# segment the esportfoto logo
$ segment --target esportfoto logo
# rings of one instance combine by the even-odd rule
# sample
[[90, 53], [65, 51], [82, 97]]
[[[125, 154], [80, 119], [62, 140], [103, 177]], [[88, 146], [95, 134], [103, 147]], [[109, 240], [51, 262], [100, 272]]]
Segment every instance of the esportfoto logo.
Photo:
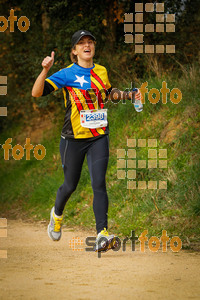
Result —
[[[129, 237], [125, 237], [122, 241], [120, 238], [116, 237], [115, 238], [117, 245], [118, 246], [112, 249], [112, 250], [116, 252], [120, 250], [122, 246], [122, 251], [125, 252], [126, 250], [126, 244], [129, 239], [131, 242], [131, 250], [135, 252], [135, 242], [138, 240], [140, 243], [140, 250], [143, 254], [144, 253], [146, 249], [145, 245], [148, 244], [148, 249], [152, 252], [157, 252], [161, 248], [163, 253], [167, 252], [168, 241], [169, 245], [172, 252], [178, 252], [180, 251], [182, 247], [182, 243], [181, 239], [177, 236], [175, 236], [170, 239], [168, 235], [166, 230], [162, 230], [162, 236], [159, 238], [155, 236], [153, 236], [149, 238], [147, 237], [148, 231], [149, 230], [144, 230], [139, 237], [135, 236], [135, 232], [133, 229], [131, 232], [131, 236]], [[83, 245], [83, 239], [82, 239], [78, 237], [73, 237], [69, 242], [69, 247], [74, 251], [83, 251], [85, 249], [81, 246]], [[95, 244], [96, 238], [97, 237], [91, 236], [90, 237], [86, 237], [85, 242], [85, 243], [88, 247], [85, 248], [86, 253], [87, 252], [93, 252]], [[98, 258], [102, 257], [101, 256], [101, 252], [97, 252]], [[99, 242], [99, 244], [106, 238], [102, 237]]]

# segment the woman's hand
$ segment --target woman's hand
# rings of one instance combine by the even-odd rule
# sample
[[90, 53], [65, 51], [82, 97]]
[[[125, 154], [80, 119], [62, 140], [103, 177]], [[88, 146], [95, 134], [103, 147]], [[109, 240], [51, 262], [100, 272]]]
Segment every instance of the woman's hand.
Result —
[[32, 89], [32, 96], [34, 97], [38, 97], [42, 96], [44, 88], [44, 84], [47, 74], [49, 70], [52, 66], [54, 62], [54, 57], [55, 53], [53, 50], [51, 53], [51, 57], [49, 56], [45, 57], [43, 61], [42, 60], [42, 64], [43, 70], [42, 71], [37, 78]]
[[54, 62], [54, 57], [55, 53], [53, 50], [51, 53], [51, 56], [49, 56], [45, 57], [43, 61], [42, 62], [42, 67], [48, 72], [49, 70], [52, 66]]
[[139, 89], [136, 90], [138, 91], [133, 91], [129, 92], [129, 99], [131, 99], [132, 100], [135, 94], [135, 100], [139, 100], [142, 104], [143, 102], [143, 98], [141, 93]]
[[142, 95], [139, 89], [136, 90], [138, 90], [136, 94], [135, 95], [135, 99], [140, 101], [142, 104], [143, 99]]

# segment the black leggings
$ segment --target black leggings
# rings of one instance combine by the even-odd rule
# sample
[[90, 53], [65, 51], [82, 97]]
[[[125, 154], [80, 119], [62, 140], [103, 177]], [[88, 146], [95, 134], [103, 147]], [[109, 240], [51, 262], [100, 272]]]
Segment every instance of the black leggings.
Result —
[[109, 155], [109, 139], [108, 134], [94, 140], [86, 139], [88, 140], [81, 140], [65, 139], [61, 138], [60, 145], [60, 151], [64, 173], [65, 178], [63, 184], [58, 188], [55, 204], [55, 215], [62, 215], [65, 205], [68, 200], [70, 196], [75, 190], [79, 181], [81, 173], [82, 167], [84, 160], [86, 154], [87, 156], [87, 160], [93, 191], [94, 196], [93, 201], [93, 208], [95, 216], [97, 233], [98, 233], [105, 228], [107, 229], [108, 196], [107, 195], [105, 177], [108, 163]]

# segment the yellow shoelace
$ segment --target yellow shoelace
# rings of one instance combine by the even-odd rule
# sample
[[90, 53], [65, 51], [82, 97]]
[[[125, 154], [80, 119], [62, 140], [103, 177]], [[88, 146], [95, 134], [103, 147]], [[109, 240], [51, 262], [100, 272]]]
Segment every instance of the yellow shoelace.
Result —
[[55, 232], [59, 232], [60, 230], [63, 217], [61, 218], [56, 218], [54, 215], [54, 222], [55, 220], [54, 229]]
[[105, 227], [104, 230], [101, 231], [101, 235], [102, 234], [106, 236], [110, 236], [109, 235], [107, 231]]

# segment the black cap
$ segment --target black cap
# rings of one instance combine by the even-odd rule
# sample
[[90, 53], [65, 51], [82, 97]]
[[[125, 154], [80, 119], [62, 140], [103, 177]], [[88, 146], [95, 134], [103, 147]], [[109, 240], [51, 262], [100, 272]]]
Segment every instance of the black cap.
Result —
[[92, 33], [86, 30], [80, 30], [76, 32], [75, 32], [72, 37], [71, 44], [72, 42], [72, 47], [74, 47], [80, 40], [83, 36], [89, 36], [94, 40], [96, 40], [96, 38], [91, 34]]

